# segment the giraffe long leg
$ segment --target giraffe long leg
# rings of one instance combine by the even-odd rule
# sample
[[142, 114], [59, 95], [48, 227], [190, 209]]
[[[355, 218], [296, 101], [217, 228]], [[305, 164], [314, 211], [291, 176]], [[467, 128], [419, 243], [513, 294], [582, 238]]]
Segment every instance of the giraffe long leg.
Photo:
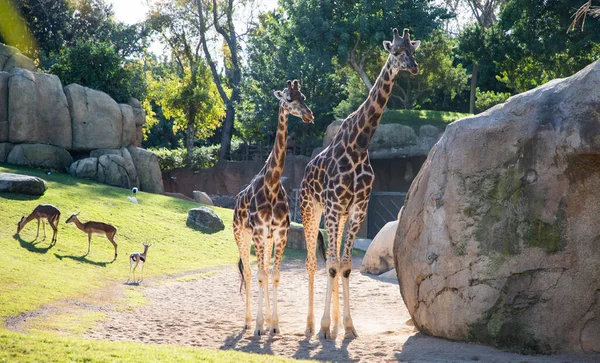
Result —
[[[339, 297], [339, 273], [333, 278], [332, 298], [333, 302], [332, 311], [332, 330], [331, 335], [334, 340], [337, 335], [340, 320]], [[347, 215], [341, 215], [339, 221], [339, 226], [337, 236], [337, 256], [340, 256], [340, 251], [342, 242], [342, 238], [346, 221], [348, 217]]]
[[[330, 328], [331, 322], [331, 317], [330, 312], [333, 286], [340, 267], [339, 259], [337, 253], [337, 239], [339, 224], [338, 225], [340, 214], [333, 207], [327, 207], [325, 212], [326, 218], [326, 224], [329, 240], [327, 251], [327, 257], [326, 266], [328, 273], [328, 277], [326, 295], [324, 314], [321, 320], [321, 328], [318, 336], [323, 339], [327, 339], [331, 338]], [[331, 204], [335, 206], [335, 202]]]
[[234, 224], [233, 222], [234, 237], [239, 250], [243, 282], [245, 285], [245, 300], [246, 304], [244, 329], [250, 329], [252, 321], [251, 308], [251, 298], [250, 294], [251, 288], [251, 278], [252, 274], [250, 264], [250, 250], [252, 241], [251, 234], [240, 224], [238, 215], [234, 213]]
[[[259, 286], [258, 297], [258, 310], [255, 331], [255, 335], [258, 336], [264, 335], [265, 332], [264, 327], [263, 309], [262, 304], [265, 293], [265, 283], [267, 275], [265, 272], [265, 260], [264, 256], [265, 250], [265, 244], [267, 240], [268, 231], [262, 227], [255, 227], [253, 230], [253, 235], [252, 237], [257, 257], [258, 265], [258, 282]], [[268, 298], [267, 294], [266, 298]]]
[[287, 242], [289, 227], [289, 219], [287, 225], [281, 229], [274, 231], [275, 253], [273, 272], [273, 313], [271, 321], [271, 333], [276, 334], [280, 333], [278, 314], [278, 288], [280, 281], [280, 272], [281, 262]]
[[352, 257], [353, 245], [357, 234], [366, 216], [366, 212], [368, 205], [368, 198], [367, 200], [356, 203], [351, 209], [344, 249], [342, 256], [340, 271], [342, 275], [343, 294], [344, 304], [344, 315], [343, 322], [345, 330], [345, 339], [352, 339], [358, 337], [358, 335], [354, 327], [350, 312], [349, 279], [352, 267]]
[[273, 245], [273, 237], [269, 236], [266, 241], [265, 248], [264, 258], [265, 262], [264, 269], [265, 267], [265, 274], [264, 293], [266, 301], [265, 302], [265, 314], [266, 324], [269, 331], [271, 326], [271, 310], [269, 288], [269, 277], [270, 263], [272, 255]]
[[317, 247], [317, 239], [319, 231], [319, 224], [322, 213], [322, 209], [314, 202], [310, 196], [303, 192], [301, 195], [301, 216], [303, 224], [307, 252], [306, 267], [308, 278], [308, 310], [305, 333], [308, 337], [314, 334], [314, 278], [317, 267], [316, 249]]

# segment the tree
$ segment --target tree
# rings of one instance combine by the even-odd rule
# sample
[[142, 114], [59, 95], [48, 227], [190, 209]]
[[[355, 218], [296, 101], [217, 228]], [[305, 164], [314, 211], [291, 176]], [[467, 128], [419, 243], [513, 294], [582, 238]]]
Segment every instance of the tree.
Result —
[[[231, 0], [219, 2], [212, 0], [212, 4], [207, 0], [195, 0], [199, 19], [198, 28], [206, 60], [209, 66], [220, 96], [226, 107], [226, 114], [223, 124], [221, 146], [219, 152], [219, 160], [225, 160], [230, 157], [231, 145], [235, 116], [235, 108], [240, 96], [241, 70], [239, 52], [238, 36], [236, 32], [234, 20], [235, 11], [240, 9], [244, 3]], [[209, 48], [209, 32], [213, 29], [220, 35], [224, 43], [226, 58], [224, 63], [225, 69], [225, 77], [221, 77], [218, 71], [212, 54]], [[225, 82], [232, 91], [227, 93]], [[212, 15], [212, 23], [209, 21]]]
[[153, 30], [159, 33], [171, 51], [172, 62], [170, 67], [166, 67], [156, 76], [148, 72], [147, 77], [149, 81], [151, 98], [161, 106], [165, 117], [173, 119], [174, 123], [173, 130], [184, 129], [186, 134], [185, 146], [188, 151], [188, 159], [192, 154], [195, 137], [209, 137], [219, 124], [222, 117], [223, 104], [218, 97], [214, 97], [217, 91], [216, 85], [212, 82], [210, 72], [202, 56], [201, 51], [203, 44], [202, 26], [192, 0], [173, 3], [158, 3], [152, 8], [149, 23]]
[[65, 85], [72, 83], [77, 83], [92, 88], [100, 90], [108, 94], [118, 102], [126, 102], [131, 97], [143, 99], [145, 95], [145, 84], [143, 80], [142, 64], [138, 61], [124, 61], [111, 43], [104, 42], [81, 41], [70, 47], [66, 47], [60, 52], [57, 62], [50, 68], [50, 72], [57, 75]]
[[174, 135], [181, 131], [185, 131], [185, 146], [188, 152], [188, 159], [192, 154], [195, 138], [205, 138], [211, 136], [220, 124], [224, 115], [223, 106], [207, 66], [202, 61], [195, 64], [196, 70], [192, 71], [187, 65], [181, 68], [178, 63], [167, 63], [160, 66], [161, 70], [155, 68], [146, 73], [148, 84], [148, 99], [161, 107], [161, 111], [165, 118], [172, 121], [172, 131]]
[[297, 136], [298, 143], [307, 153], [317, 146], [325, 129], [334, 118], [333, 107], [346, 97], [346, 77], [321, 53], [308, 50], [300, 44], [291, 29], [291, 22], [287, 19], [282, 8], [259, 15], [258, 24], [248, 35], [247, 50], [247, 65], [244, 69], [245, 76], [241, 84], [242, 97], [240, 101], [236, 127], [243, 139], [259, 143], [268, 143], [270, 135], [274, 135], [276, 130], [279, 103], [273, 95], [273, 91], [284, 88], [287, 80], [298, 79], [307, 98], [307, 103], [317, 117], [313, 126], [290, 120], [289, 131]]
[[368, 69], [372, 63], [377, 63], [379, 52], [375, 50], [380, 48], [383, 40], [389, 40], [392, 28], [399, 27], [407, 27], [421, 39], [427, 38], [432, 31], [440, 27], [443, 19], [447, 17], [447, 13], [443, 8], [432, 5], [433, 1], [413, 1], [409, 0], [393, 1], [389, 0], [345, 1], [296, 0], [283, 0], [282, 4], [288, 13], [292, 26], [292, 31], [298, 38], [301, 44], [305, 45], [310, 51], [322, 53], [324, 58], [328, 58], [348, 66], [358, 74], [368, 89], [372, 87], [372, 79], [378, 75], [379, 67], [370, 75]]

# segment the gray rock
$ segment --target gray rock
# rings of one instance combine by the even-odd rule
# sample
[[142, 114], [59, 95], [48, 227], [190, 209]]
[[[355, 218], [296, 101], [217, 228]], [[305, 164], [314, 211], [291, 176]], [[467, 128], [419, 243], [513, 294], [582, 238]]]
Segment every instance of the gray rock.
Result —
[[302, 225], [294, 223], [291, 223], [290, 228], [288, 233], [287, 248], [306, 250], [306, 243], [304, 233], [304, 229]]
[[132, 163], [119, 155], [107, 154], [99, 157], [97, 163], [97, 180], [102, 183], [127, 188], [140, 187], [136, 170]]
[[223, 208], [234, 209], [235, 205], [234, 200], [234, 196], [224, 195], [220, 195], [212, 194], [214, 195], [209, 195], [215, 206], [217, 206]]
[[144, 149], [130, 146], [127, 149], [130, 153], [138, 175], [141, 190], [148, 192], [162, 194], [164, 193], [164, 189], [162, 179], [162, 175], [157, 156], [153, 153]]
[[146, 116], [142, 106], [140, 102], [135, 98], [130, 98], [128, 101], [128, 105], [132, 107], [132, 110], [136, 126], [142, 126], [145, 124], [146, 120]]
[[428, 158], [409, 190], [395, 236], [394, 256], [401, 293], [416, 326], [422, 333], [450, 339], [475, 341], [516, 350], [540, 353], [568, 351], [600, 352], [600, 207], [600, 86], [600, 62], [595, 62], [569, 78], [554, 80], [540, 87], [513, 97], [483, 113], [450, 124]]
[[94, 157], [87, 158], [81, 159], [73, 163], [69, 168], [69, 174], [76, 177], [94, 180], [98, 180], [98, 158]]
[[20, 52], [17, 48], [7, 45], [0, 43], [0, 70], [1, 72], [4, 68], [7, 62], [12, 56], [13, 54], [20, 53]]
[[193, 200], [198, 203], [208, 205], [214, 205], [212, 199], [205, 193], [201, 191], [193, 191]]
[[0, 192], [4, 192], [21, 194], [36, 195], [43, 195], [47, 189], [47, 185], [45, 181], [38, 177], [9, 173], [0, 173]]
[[0, 143], [0, 163], [2, 163], [6, 162], [7, 159], [9, 154], [13, 147], [13, 145], [14, 144], [2, 142], [4, 143]]
[[223, 230], [225, 227], [223, 222], [221, 218], [211, 209], [207, 207], [199, 207], [188, 210], [187, 226], [190, 226], [202, 229], [215, 230]]
[[329, 145], [340, 128], [342, 123], [343, 123], [343, 120], [335, 120], [329, 125], [328, 126], [325, 133], [323, 141], [323, 148], [327, 147]]
[[361, 264], [361, 272], [363, 272], [378, 275], [394, 268], [393, 247], [398, 221], [392, 221], [387, 223], [377, 234], [369, 246]]
[[8, 103], [9, 141], [13, 143], [45, 143], [67, 149], [71, 148], [72, 135], [71, 122], [67, 100], [60, 81], [55, 75], [32, 72], [15, 67], [8, 82], [9, 86]]
[[388, 280], [392, 280], [397, 282], [397, 274], [395, 269], [393, 267], [392, 269], [379, 275], [379, 277]]
[[11, 164], [24, 166], [41, 168], [55, 170], [61, 172], [66, 172], [69, 167], [73, 162], [73, 160], [69, 152], [62, 148], [50, 145], [42, 144], [18, 144], [13, 147], [8, 156], [7, 162]]
[[71, 112], [73, 136], [73, 150], [89, 150], [105, 148], [114, 149], [122, 146], [123, 130], [123, 123], [121, 109], [117, 103], [106, 93], [88, 88], [77, 84], [71, 84], [65, 87], [65, 92]]
[[8, 141], [9, 134], [8, 119], [8, 82], [11, 74], [4, 72], [0, 72], [0, 142], [4, 142]]
[[417, 137], [413, 129], [409, 126], [398, 124], [380, 124], [374, 134], [369, 147], [369, 152], [374, 151], [393, 148], [403, 148], [417, 145]]
[[9, 72], [16, 68], [19, 68], [30, 71], [35, 71], [36, 69], [33, 60], [27, 57], [20, 53], [14, 53], [6, 62], [3, 68], [4, 71]]
[[127, 147], [134, 144], [136, 136], [136, 127], [134, 115], [133, 111], [131, 106], [126, 104], [118, 104], [121, 111], [123, 124], [123, 130], [121, 143], [121, 147]]
[[310, 158], [312, 159], [316, 156], [322, 151], [324, 150], [324, 147], [318, 147], [316, 148], [312, 151], [311, 156]]

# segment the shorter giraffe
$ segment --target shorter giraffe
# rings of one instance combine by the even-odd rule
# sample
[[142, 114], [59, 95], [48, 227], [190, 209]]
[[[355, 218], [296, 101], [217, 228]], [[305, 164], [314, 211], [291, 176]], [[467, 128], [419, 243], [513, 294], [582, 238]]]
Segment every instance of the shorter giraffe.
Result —
[[[266, 318], [270, 333], [279, 333], [277, 305], [277, 291], [279, 283], [280, 264], [287, 241], [287, 237], [290, 225], [289, 210], [286, 193], [280, 182], [285, 162], [288, 119], [289, 114], [299, 117], [306, 123], [311, 123], [314, 119], [312, 112], [305, 103], [305, 97], [300, 91], [300, 86], [297, 80], [288, 81], [288, 87], [281, 91], [275, 91], [274, 95], [280, 100], [278, 126], [276, 138], [273, 149], [264, 166], [247, 187], [242, 190], [235, 198], [235, 204], [233, 226], [235, 239], [241, 256], [239, 266], [242, 278], [242, 286], [245, 282], [246, 311], [245, 316], [245, 329], [249, 328], [252, 322], [250, 298], [250, 283], [251, 279], [250, 258], [250, 246], [254, 243], [258, 264], [258, 282], [259, 286], [258, 303], [258, 310], [256, 322], [255, 335], [259, 336], [265, 334], [262, 306], [263, 295], [266, 299]], [[268, 287], [268, 273], [273, 246], [275, 244], [275, 259], [273, 269], [273, 314], [270, 318], [270, 309]]]

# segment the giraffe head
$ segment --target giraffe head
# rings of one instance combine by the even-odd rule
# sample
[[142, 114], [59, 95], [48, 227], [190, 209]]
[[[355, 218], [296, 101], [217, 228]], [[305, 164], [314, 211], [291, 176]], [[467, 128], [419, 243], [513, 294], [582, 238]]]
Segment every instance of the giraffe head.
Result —
[[410, 38], [409, 30], [405, 28], [401, 37], [398, 31], [395, 27], [393, 30], [394, 38], [392, 42], [388, 41], [383, 41], [384, 48], [391, 54], [393, 66], [401, 70], [406, 70], [414, 75], [418, 74], [419, 70], [413, 56], [416, 50], [420, 45], [420, 40], [411, 41]]
[[314, 117], [311, 110], [305, 103], [305, 96], [300, 91], [300, 86], [297, 80], [291, 81], [287, 81], [288, 86], [283, 90], [274, 91], [274, 95], [280, 100], [280, 105], [286, 109], [293, 115], [301, 118], [304, 123], [313, 123]]

